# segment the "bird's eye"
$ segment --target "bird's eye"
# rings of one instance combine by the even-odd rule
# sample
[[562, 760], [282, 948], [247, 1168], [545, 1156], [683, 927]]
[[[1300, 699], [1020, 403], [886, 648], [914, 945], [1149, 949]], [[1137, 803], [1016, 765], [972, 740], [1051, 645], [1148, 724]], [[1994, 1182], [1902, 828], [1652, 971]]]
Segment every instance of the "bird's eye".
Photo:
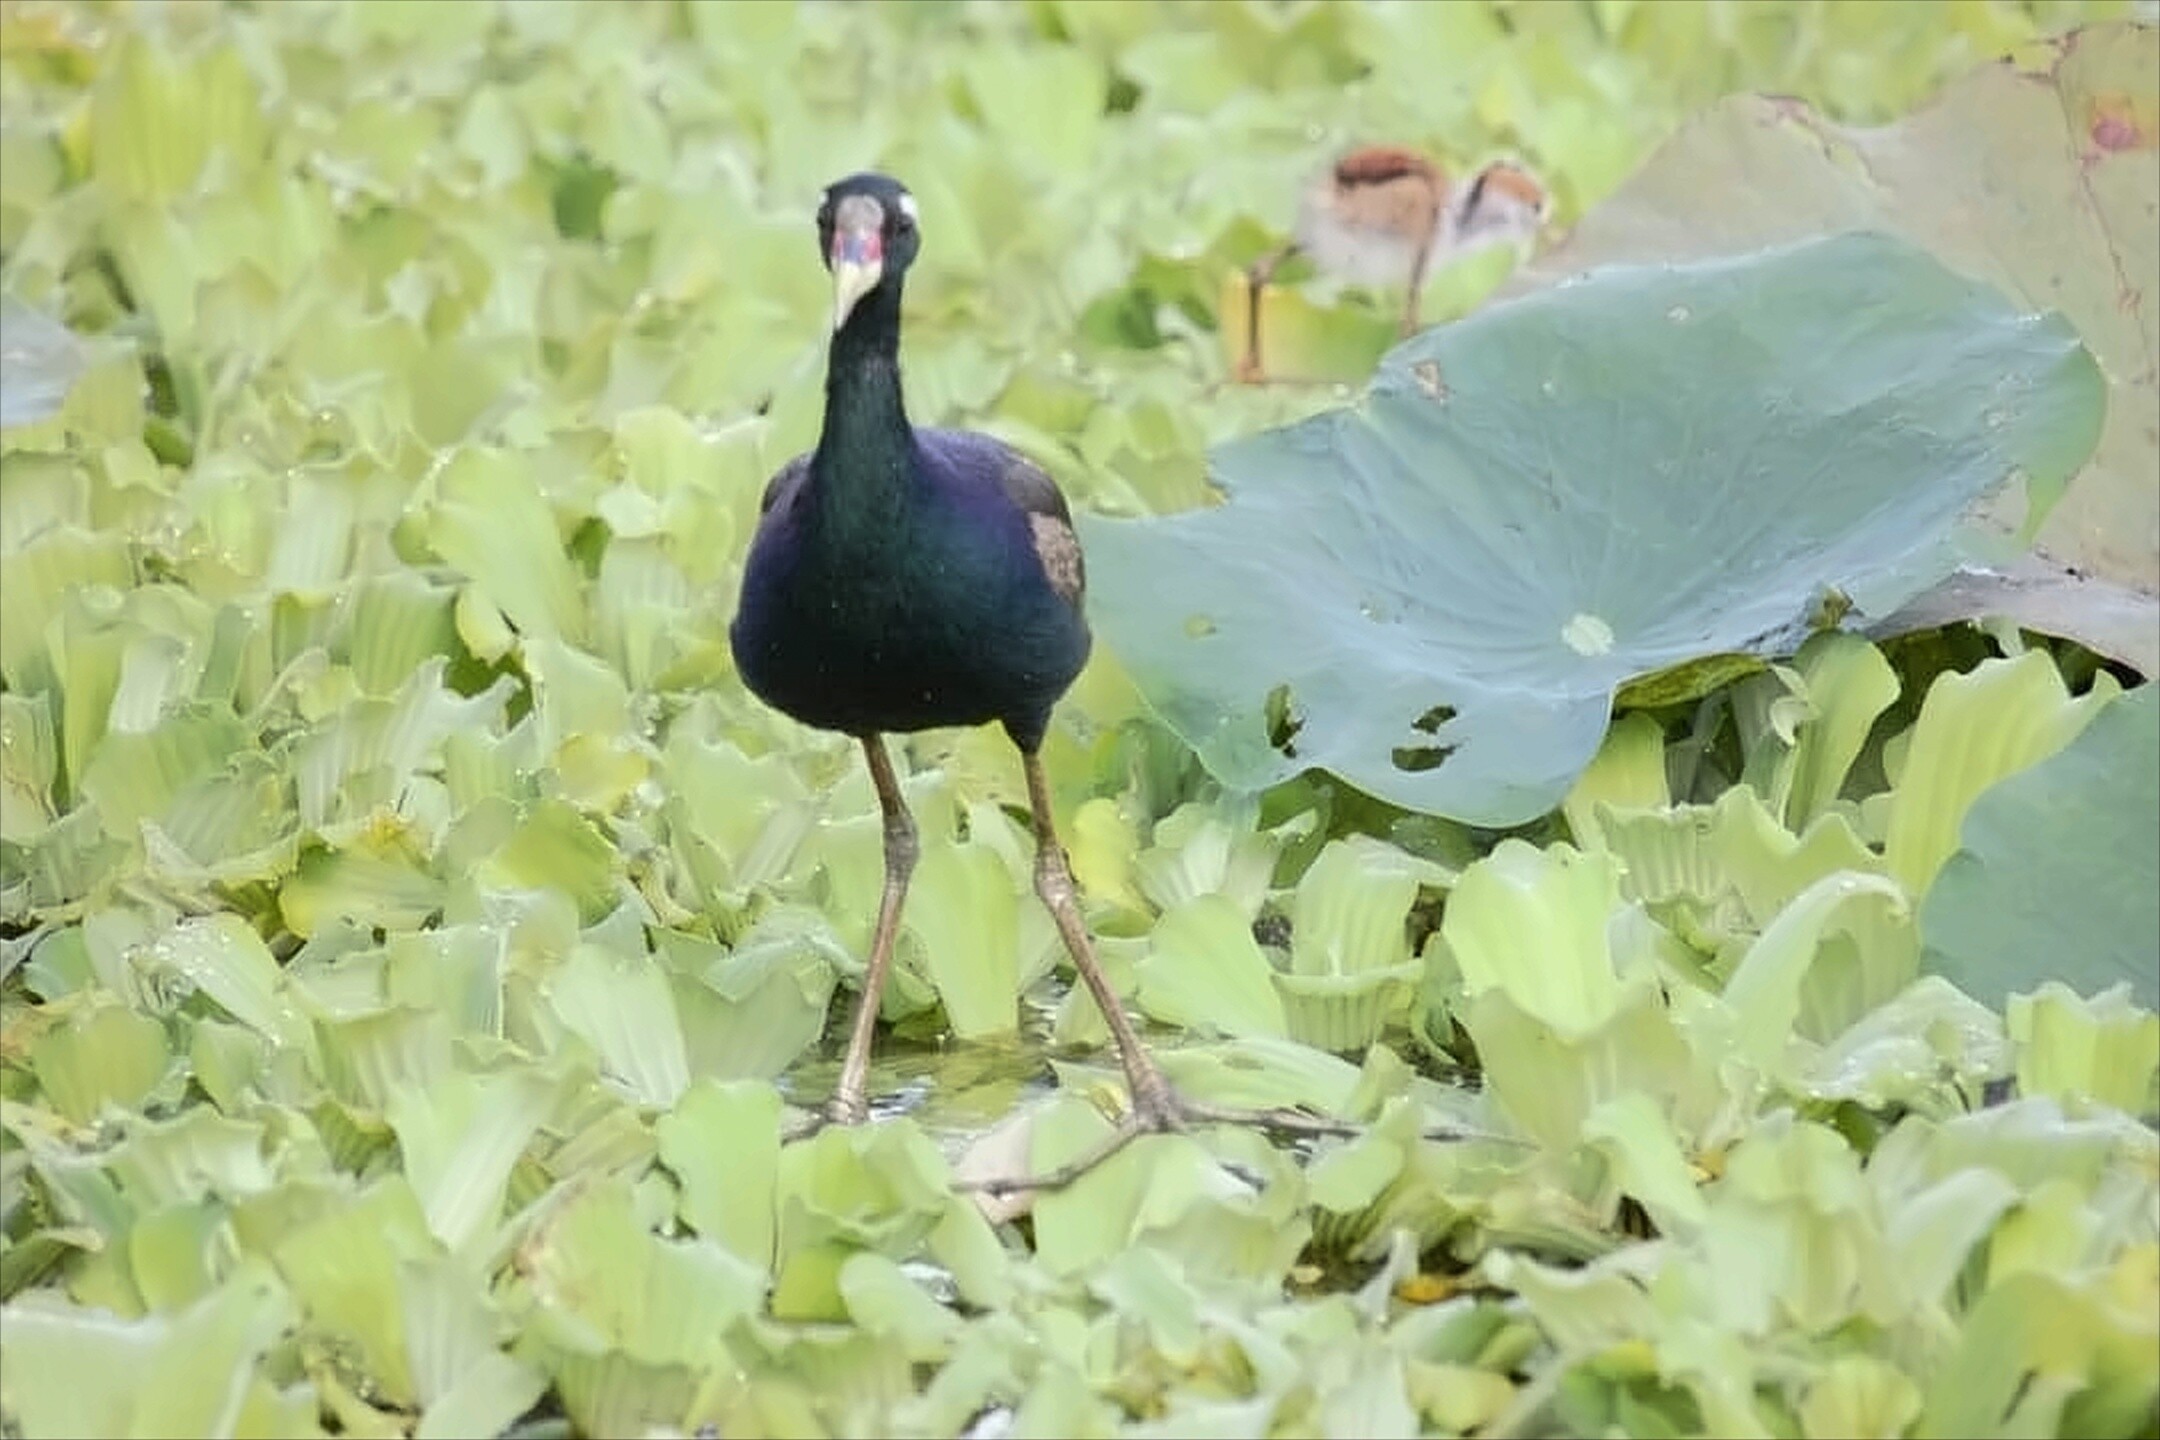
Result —
[[895, 209], [894, 229], [897, 234], [905, 234], [913, 232], [916, 227], [917, 217], [917, 209], [913, 196], [903, 193], [899, 196]]

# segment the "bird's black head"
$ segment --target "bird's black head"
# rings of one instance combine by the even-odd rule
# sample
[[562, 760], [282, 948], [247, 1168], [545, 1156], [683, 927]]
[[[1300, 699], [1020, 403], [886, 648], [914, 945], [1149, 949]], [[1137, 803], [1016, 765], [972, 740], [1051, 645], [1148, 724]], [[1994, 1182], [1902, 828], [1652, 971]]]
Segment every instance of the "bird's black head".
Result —
[[821, 252], [834, 280], [833, 330], [838, 331], [862, 298], [887, 280], [897, 285], [919, 250], [916, 203], [905, 187], [889, 176], [864, 171], [835, 182], [827, 188], [817, 216]]

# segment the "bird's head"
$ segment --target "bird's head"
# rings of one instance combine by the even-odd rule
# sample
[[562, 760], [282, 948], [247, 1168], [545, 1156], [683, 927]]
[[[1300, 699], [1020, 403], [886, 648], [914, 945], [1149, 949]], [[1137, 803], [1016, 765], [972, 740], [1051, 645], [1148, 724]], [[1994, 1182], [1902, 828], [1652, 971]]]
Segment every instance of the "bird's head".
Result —
[[1509, 162], [1496, 161], [1481, 168], [1450, 206], [1448, 238], [1456, 248], [1463, 251], [1532, 238], [1540, 230], [1550, 212], [1550, 195], [1544, 184], [1528, 170]]
[[834, 283], [833, 331], [839, 331], [859, 302], [889, 276], [896, 282], [915, 258], [919, 247], [916, 204], [911, 194], [896, 179], [874, 172], [859, 172], [828, 186], [817, 215], [821, 251]]

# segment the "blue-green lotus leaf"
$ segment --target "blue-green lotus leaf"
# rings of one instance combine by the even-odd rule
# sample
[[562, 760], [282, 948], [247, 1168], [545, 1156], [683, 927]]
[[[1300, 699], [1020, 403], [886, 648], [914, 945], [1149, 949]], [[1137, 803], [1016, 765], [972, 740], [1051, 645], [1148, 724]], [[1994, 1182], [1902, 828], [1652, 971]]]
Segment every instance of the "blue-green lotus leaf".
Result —
[[2160, 684], [2148, 683], [2111, 701], [2065, 749], [1987, 789], [1972, 806], [1961, 831], [1961, 848], [1947, 859], [1920, 910], [1927, 964], [1988, 1004], [2058, 979], [2087, 996], [2125, 980], [2140, 1005], [2160, 1009], [2160, 888], [2160, 828]]
[[1492, 825], [1520, 823], [1553, 807], [1596, 751], [1617, 689], [1626, 679], [1718, 653], [1789, 654], [1823, 613], [1883, 617], [1968, 557], [1967, 511], [2015, 474], [2050, 494], [2091, 454], [2105, 401], [2097, 367], [2059, 316], [2032, 316], [1898, 239], [1854, 233], [1733, 258], [1675, 266], [1608, 268], [1416, 337], [1389, 353], [1362, 402], [1213, 452], [1223, 506], [1156, 519], [1090, 524], [1097, 616], [1107, 640], [1157, 709], [1226, 785], [1256, 789], [1317, 765], [1402, 806]]
[[11, 295], [0, 298], [0, 429], [19, 427], [49, 418], [60, 410], [70, 388], [88, 363], [88, 352], [83, 342], [63, 325]]

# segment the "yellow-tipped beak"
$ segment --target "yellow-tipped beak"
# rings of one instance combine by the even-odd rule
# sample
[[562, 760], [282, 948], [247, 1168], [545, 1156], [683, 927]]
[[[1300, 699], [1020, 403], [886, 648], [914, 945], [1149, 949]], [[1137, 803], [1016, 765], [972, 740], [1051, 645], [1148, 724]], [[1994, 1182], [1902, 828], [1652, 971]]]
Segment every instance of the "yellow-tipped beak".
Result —
[[882, 258], [880, 238], [876, 231], [843, 230], [834, 235], [830, 260], [834, 296], [832, 326], [835, 332], [841, 329], [860, 300], [877, 286], [882, 276]]

